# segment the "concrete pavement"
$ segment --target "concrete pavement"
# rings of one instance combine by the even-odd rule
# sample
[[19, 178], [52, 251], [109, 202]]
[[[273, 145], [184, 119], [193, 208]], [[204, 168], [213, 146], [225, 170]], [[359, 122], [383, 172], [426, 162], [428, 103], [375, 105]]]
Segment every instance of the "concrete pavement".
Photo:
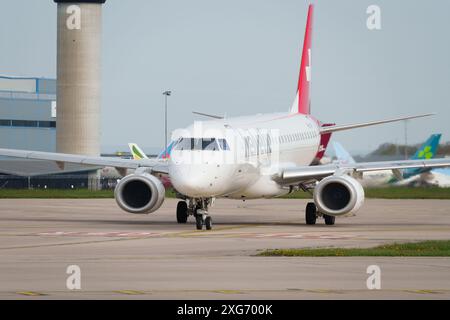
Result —
[[[404, 258], [370, 257], [311, 258], [259, 257], [254, 256], [260, 249], [275, 248], [331, 246], [346, 247], [365, 247], [396, 241], [413, 241], [429, 239], [450, 239], [450, 200], [368, 200], [357, 216], [336, 219], [336, 226], [325, 226], [321, 219], [316, 226], [305, 226], [303, 212], [306, 201], [275, 199], [242, 202], [218, 199], [211, 211], [214, 224], [213, 231], [196, 231], [192, 219], [185, 226], [175, 223], [176, 199], [167, 199], [161, 210], [149, 215], [133, 215], [122, 212], [112, 199], [92, 200], [21, 200], [0, 200], [0, 298], [5, 299], [83, 299], [109, 298], [158, 299], [172, 298], [177, 299], [326, 299], [330, 298], [345, 299], [361, 298], [366, 299], [391, 298], [421, 299], [425, 298], [450, 299], [450, 258]], [[367, 275], [366, 270], [369, 265], [380, 265], [382, 290], [368, 290], [366, 286]], [[78, 265], [81, 269], [81, 290], [68, 290], [66, 285], [68, 265]]]

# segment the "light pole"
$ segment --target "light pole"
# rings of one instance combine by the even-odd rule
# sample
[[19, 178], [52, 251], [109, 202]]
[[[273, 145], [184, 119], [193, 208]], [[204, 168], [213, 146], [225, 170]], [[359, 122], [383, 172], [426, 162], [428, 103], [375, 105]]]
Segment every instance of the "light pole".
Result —
[[165, 133], [164, 150], [164, 159], [167, 159], [167, 99], [169, 95], [170, 97], [172, 92], [169, 90], [165, 91], [164, 90], [163, 94], [165, 97]]
[[404, 156], [406, 161], [408, 158], [408, 153], [407, 149], [408, 141], [408, 130], [407, 125], [408, 125], [407, 121], [409, 120], [405, 120], [404, 123], [404, 137], [405, 141]]

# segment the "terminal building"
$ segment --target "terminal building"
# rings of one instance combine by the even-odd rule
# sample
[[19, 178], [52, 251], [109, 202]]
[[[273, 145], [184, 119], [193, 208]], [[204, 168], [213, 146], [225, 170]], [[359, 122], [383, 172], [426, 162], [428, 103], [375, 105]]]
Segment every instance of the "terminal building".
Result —
[[25, 77], [20, 77], [0, 76], [0, 147], [5, 148], [55, 152], [56, 150], [56, 79]]
[[[33, 77], [20, 77], [0, 75], [0, 148], [52, 152], [56, 152], [57, 128], [57, 107], [56, 100], [57, 83], [56, 79]], [[6, 157], [0, 157], [0, 189], [5, 188], [85, 188], [89, 187], [89, 176], [99, 171], [98, 184], [101, 188], [113, 188], [120, 176], [114, 168], [105, 168], [79, 165], [67, 163], [62, 171], [56, 162], [52, 161], [29, 160]], [[131, 157], [127, 151], [121, 153], [104, 155], [110, 157]]]
[[[56, 115], [57, 111], [56, 100], [56, 79], [29, 77], [0, 76], [0, 148], [31, 150], [36, 151], [56, 152]], [[9, 157], [0, 158], [0, 188], [83, 188], [88, 186], [88, 174], [99, 169], [85, 166], [67, 164], [63, 172], [55, 162], [8, 158]]]

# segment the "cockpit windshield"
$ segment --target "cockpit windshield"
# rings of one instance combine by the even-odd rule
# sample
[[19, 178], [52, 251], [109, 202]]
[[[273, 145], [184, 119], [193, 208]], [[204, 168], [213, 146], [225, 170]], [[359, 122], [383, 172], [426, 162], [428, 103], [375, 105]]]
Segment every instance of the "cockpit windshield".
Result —
[[207, 138], [180, 138], [174, 146], [173, 149], [176, 150], [201, 150], [210, 151], [229, 150], [229, 146], [225, 139]]

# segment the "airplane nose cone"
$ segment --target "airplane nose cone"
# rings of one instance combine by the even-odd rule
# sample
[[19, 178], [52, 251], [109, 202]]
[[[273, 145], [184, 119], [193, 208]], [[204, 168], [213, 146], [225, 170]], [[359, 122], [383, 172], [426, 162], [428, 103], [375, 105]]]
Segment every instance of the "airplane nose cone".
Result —
[[220, 195], [224, 193], [229, 184], [227, 181], [230, 175], [228, 175], [217, 165], [206, 165], [178, 165], [169, 167], [169, 172], [173, 186], [176, 190], [184, 195], [191, 197], [212, 197]]

